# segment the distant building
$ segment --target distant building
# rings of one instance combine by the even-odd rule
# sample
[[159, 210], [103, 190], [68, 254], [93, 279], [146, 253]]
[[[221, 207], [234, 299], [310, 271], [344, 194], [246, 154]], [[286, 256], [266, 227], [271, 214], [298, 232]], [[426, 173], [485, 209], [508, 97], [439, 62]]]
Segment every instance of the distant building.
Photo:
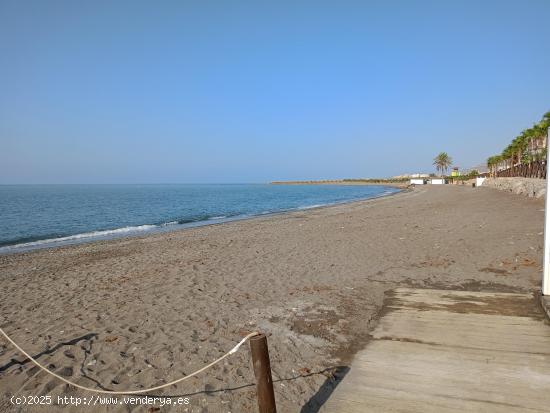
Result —
[[480, 174], [484, 174], [489, 172], [488, 168], [486, 164], [480, 164], [463, 170], [462, 173], [463, 175], [467, 175], [471, 173], [473, 171], [477, 171], [479, 175]]
[[534, 158], [536, 158], [543, 155], [546, 149], [546, 139], [542, 138], [539, 138], [535, 139], [530, 139], [528, 143], [528, 147], [527, 150], [530, 156]]
[[425, 184], [440, 185], [446, 184], [448, 183], [446, 179], [444, 178], [435, 178], [433, 177], [429, 179], [425, 178], [410, 178], [410, 185], [427, 185]]
[[416, 173], [412, 174], [405, 174], [392, 177], [392, 179], [404, 179], [423, 178], [428, 178], [429, 176], [429, 174], [419, 173]]
[[451, 177], [456, 177], [461, 176], [461, 172], [459, 171], [459, 167], [453, 167], [451, 173]]
[[484, 177], [476, 177], [476, 179], [475, 186], [478, 187], [482, 185], [486, 178]]

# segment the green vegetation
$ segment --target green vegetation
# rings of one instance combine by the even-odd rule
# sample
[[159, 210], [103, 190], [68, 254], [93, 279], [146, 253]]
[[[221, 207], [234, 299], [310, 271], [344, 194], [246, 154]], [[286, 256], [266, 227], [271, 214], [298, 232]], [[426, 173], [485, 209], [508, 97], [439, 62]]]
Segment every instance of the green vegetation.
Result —
[[452, 158], [445, 152], [440, 152], [434, 159], [433, 165], [436, 166], [437, 171], [438, 171], [442, 176], [444, 171], [446, 173], [449, 168], [452, 164]]
[[546, 159], [545, 143], [548, 136], [548, 129], [550, 126], [550, 112], [546, 112], [543, 116], [541, 120], [530, 128], [522, 131], [499, 155], [492, 156], [487, 159], [487, 166], [493, 175], [500, 169], [507, 169], [519, 164], [532, 164], [530, 163], [541, 161]]
[[450, 179], [453, 181], [466, 181], [475, 178], [479, 175], [479, 171], [476, 170], [472, 170], [467, 173], [467, 174], [456, 176], [451, 177]]

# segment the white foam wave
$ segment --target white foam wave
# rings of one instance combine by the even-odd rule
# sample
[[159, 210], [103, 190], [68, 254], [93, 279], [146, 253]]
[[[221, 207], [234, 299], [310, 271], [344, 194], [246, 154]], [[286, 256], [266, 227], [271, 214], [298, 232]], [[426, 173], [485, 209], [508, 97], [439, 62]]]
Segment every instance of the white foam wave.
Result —
[[156, 225], [141, 225], [139, 226], [132, 226], [109, 230], [95, 231], [56, 238], [47, 239], [12, 245], [0, 247], [0, 251], [7, 251], [21, 249], [26, 249], [39, 246], [46, 244], [55, 244], [88, 239], [91, 238], [96, 238], [107, 237], [113, 235], [129, 234], [138, 232], [147, 231], [157, 227]]
[[313, 205], [303, 206], [296, 208], [302, 210], [308, 209], [317, 208], [328, 205], [329, 204], [315, 204]]
[[161, 224], [161, 226], [165, 227], [163, 226], [176, 225], [180, 223], [177, 221], [172, 221], [165, 223]]

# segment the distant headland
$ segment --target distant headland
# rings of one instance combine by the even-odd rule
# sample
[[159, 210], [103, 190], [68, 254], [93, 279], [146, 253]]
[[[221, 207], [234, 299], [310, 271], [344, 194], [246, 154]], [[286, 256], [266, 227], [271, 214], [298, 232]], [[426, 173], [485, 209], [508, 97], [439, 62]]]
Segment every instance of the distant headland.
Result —
[[406, 187], [409, 183], [409, 177], [397, 177], [393, 178], [363, 178], [351, 179], [353, 178], [345, 179], [323, 180], [318, 180], [274, 181], [270, 182], [270, 184], [277, 185], [384, 185], [400, 187]]

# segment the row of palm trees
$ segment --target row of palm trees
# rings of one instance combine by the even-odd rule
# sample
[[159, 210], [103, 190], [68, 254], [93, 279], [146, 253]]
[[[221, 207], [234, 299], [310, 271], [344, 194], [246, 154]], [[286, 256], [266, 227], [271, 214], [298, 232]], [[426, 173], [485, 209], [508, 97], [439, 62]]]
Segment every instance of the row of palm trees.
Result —
[[541, 163], [546, 161], [546, 143], [548, 136], [548, 129], [550, 126], [550, 112], [546, 112], [543, 116], [541, 120], [530, 128], [522, 131], [499, 155], [492, 156], [487, 159], [487, 165], [492, 176], [496, 176], [498, 172], [522, 166], [521, 170], [530, 170], [532, 165]]

